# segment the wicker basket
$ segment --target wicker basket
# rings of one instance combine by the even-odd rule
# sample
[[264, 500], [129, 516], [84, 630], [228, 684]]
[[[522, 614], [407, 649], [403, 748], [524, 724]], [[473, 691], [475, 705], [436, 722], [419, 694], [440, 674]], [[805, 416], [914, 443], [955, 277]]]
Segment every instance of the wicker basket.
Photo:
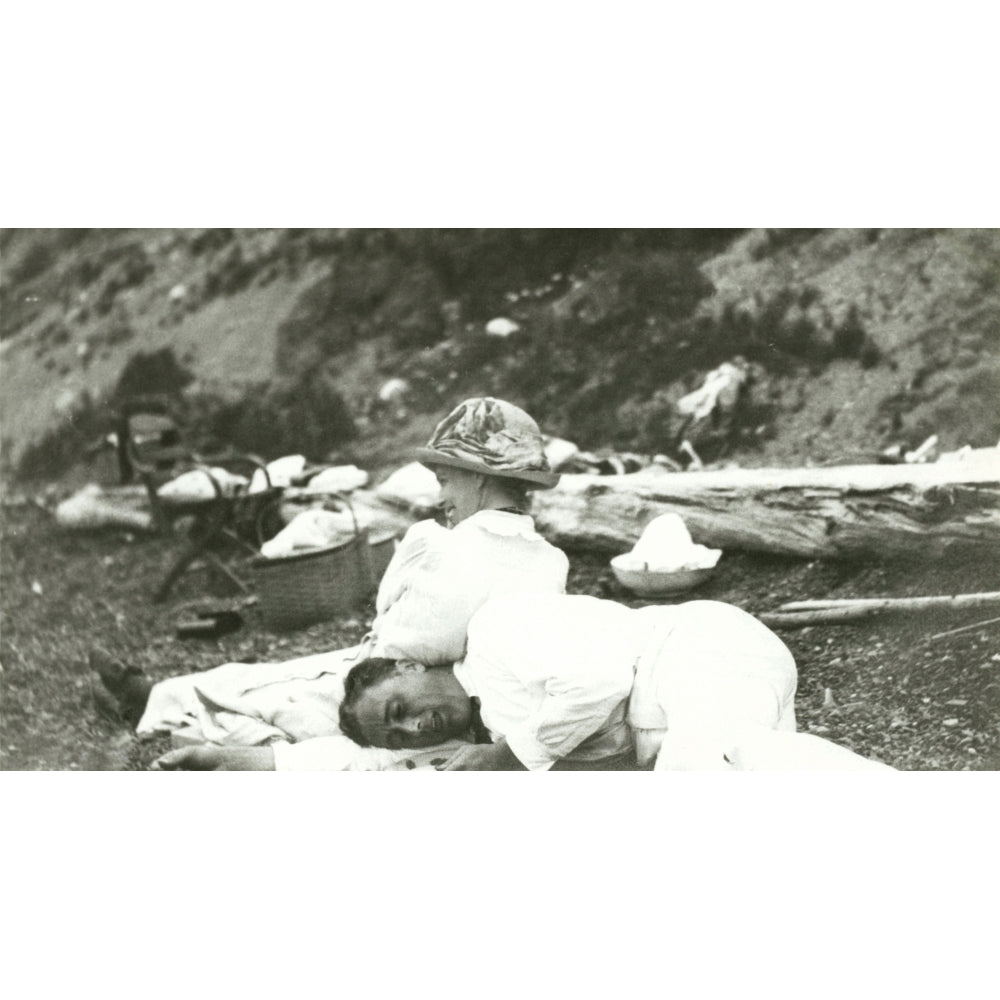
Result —
[[256, 580], [260, 609], [265, 626], [274, 630], [294, 629], [324, 621], [354, 610], [367, 599], [373, 589], [367, 535], [362, 532], [347, 542], [327, 548], [279, 558], [256, 557], [251, 563]]
[[[250, 561], [256, 580], [260, 611], [266, 627], [276, 631], [299, 628], [328, 620], [356, 609], [371, 595], [375, 585], [372, 557], [367, 532], [359, 528], [354, 517], [355, 536], [348, 541], [332, 546], [283, 557], [269, 558], [257, 557]], [[354, 512], [347, 500], [353, 518]]]

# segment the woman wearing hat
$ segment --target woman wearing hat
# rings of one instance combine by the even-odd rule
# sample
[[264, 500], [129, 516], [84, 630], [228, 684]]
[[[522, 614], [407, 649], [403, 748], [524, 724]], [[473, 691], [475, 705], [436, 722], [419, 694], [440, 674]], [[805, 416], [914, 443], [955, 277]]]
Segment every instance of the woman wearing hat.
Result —
[[[142, 675], [98, 655], [94, 665], [140, 733], [183, 729], [193, 740], [227, 744], [228, 759], [209, 766], [352, 769], [377, 769], [398, 764], [405, 754], [359, 747], [338, 732], [337, 717], [346, 671], [365, 656], [411, 659], [423, 663], [451, 663], [464, 653], [468, 620], [489, 598], [516, 592], [564, 593], [569, 560], [539, 535], [527, 510], [529, 491], [553, 487], [560, 477], [549, 470], [537, 424], [520, 407], [486, 396], [464, 401], [437, 426], [430, 440], [415, 456], [437, 474], [448, 529], [429, 519], [413, 525], [404, 536], [380, 583], [372, 629], [360, 646], [275, 664], [227, 664], [203, 673], [174, 678], [153, 685]], [[206, 766], [201, 748], [188, 748], [168, 755], [167, 767]]]

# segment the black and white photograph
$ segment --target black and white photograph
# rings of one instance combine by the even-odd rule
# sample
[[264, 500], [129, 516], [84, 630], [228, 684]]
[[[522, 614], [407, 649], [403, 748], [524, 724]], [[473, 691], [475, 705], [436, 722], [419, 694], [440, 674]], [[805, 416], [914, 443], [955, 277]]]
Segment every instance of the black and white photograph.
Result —
[[7, 229], [3, 235], [4, 767], [15, 769], [345, 770], [774, 769], [996, 770], [1000, 765], [1000, 337], [1000, 230], [981, 229], [226, 229]]

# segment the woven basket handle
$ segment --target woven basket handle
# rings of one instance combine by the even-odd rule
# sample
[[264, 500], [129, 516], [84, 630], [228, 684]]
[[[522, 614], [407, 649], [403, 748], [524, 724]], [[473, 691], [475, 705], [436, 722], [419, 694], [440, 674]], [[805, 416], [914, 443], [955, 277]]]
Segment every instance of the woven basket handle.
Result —
[[355, 537], [359, 537], [361, 533], [356, 514], [352, 504], [347, 494], [336, 492], [332, 492], [328, 495], [342, 502], [347, 508], [351, 516], [354, 527]]
[[207, 474], [212, 481], [218, 496], [221, 496], [221, 488], [209, 470], [210, 464], [225, 466], [225, 463], [241, 463], [246, 466], [262, 472], [265, 480], [265, 490], [273, 489], [273, 484], [269, 470], [265, 461], [255, 454], [230, 451], [208, 456], [192, 453], [191, 457], [196, 467]]
[[222, 499], [224, 495], [222, 487], [216, 476], [212, 473], [211, 469], [208, 465], [202, 464], [197, 464], [194, 469], [205, 474], [214, 489], [216, 500]]

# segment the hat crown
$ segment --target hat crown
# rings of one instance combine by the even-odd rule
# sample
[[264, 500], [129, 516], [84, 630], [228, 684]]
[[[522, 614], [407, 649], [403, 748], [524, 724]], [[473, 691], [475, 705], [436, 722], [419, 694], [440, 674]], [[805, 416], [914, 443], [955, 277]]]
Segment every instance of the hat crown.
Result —
[[511, 476], [519, 472], [546, 473], [550, 471], [538, 425], [525, 411], [508, 402], [490, 397], [481, 397], [464, 401], [439, 423], [426, 448], [440, 455], [485, 466], [482, 471]]

